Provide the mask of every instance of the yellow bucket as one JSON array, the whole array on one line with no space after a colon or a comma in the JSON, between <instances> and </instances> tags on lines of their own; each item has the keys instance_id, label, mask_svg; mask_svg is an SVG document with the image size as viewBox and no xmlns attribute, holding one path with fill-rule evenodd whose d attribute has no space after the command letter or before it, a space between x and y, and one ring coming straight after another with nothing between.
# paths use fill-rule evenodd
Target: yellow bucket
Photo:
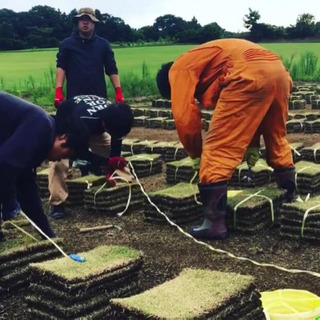
<instances>
[{"instance_id":1,"label":"yellow bucket","mask_svg":"<svg viewBox=\"0 0 320 320\"><path fill-rule=\"evenodd\" d=\"M267 292L261 292L261 298L263 307L267 320L313 320L320 319L320 297L308 291L303 290L287 289L283 289Z\"/></svg>"}]
</instances>

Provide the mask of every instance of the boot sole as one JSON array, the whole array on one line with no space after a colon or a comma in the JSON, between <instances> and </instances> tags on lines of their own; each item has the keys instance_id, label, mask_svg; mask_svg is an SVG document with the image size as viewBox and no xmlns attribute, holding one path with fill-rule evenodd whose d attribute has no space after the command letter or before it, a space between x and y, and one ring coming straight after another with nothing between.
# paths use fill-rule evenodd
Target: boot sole
<instances>
[{"instance_id":1,"label":"boot sole","mask_svg":"<svg viewBox=\"0 0 320 320\"><path fill-rule=\"evenodd\" d=\"M199 231L195 232L191 230L190 233L193 237L197 239L212 240L223 240L227 238L228 237L228 233L226 232L220 235L212 236L206 235L207 231L202 231L204 232Z\"/></svg>"}]
</instances>

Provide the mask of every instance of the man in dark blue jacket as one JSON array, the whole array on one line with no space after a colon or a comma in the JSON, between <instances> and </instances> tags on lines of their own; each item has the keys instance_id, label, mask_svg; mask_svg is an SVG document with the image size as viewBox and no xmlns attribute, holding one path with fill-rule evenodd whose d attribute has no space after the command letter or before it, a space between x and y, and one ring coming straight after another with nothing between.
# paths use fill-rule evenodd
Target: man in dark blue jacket
<instances>
[{"instance_id":1,"label":"man in dark blue jacket","mask_svg":"<svg viewBox=\"0 0 320 320\"><path fill-rule=\"evenodd\" d=\"M49 224L46 215L44 214L36 182L36 168L46 159L54 161L72 157L88 148L89 134L85 127L82 127L82 123L74 121L65 125L63 121L58 122L52 117L46 114L41 108L14 96L0 91L0 208L9 201L16 196L24 213L34 221L44 233L50 237L54 237L55 235ZM1 231L1 218L0 220L0 237L3 241L3 235Z\"/></svg>"},{"instance_id":2,"label":"man in dark blue jacket","mask_svg":"<svg viewBox=\"0 0 320 320\"><path fill-rule=\"evenodd\" d=\"M56 85L56 91L53 104L57 107L64 99L62 89L65 79L67 80L66 94L68 99L78 95L95 95L107 98L107 94L105 78L106 73L109 77L111 82L115 90L115 101L123 103L124 99L120 85L120 81L113 51L108 41L95 33L95 24L100 22L95 16L94 10L90 8L81 8L73 20L77 26L78 31L62 41L57 54Z\"/></svg>"},{"instance_id":3,"label":"man in dark blue jacket","mask_svg":"<svg viewBox=\"0 0 320 320\"><path fill-rule=\"evenodd\" d=\"M78 30L69 37L63 40L59 48L57 55L56 84L56 90L54 100L54 105L58 108L61 103L65 100L62 88L66 79L66 95L68 99L81 95L95 95L100 97L107 98L107 91L106 87L105 74L108 75L115 91L115 101L122 103L124 102L116 63L112 49L108 41L95 33L95 25L100 22L96 17L94 10L90 8L81 8L73 18ZM51 206L50 215L53 219L62 218L65 214L64 202L68 196L68 191L65 181L69 167L69 161L65 159L59 162L50 162L49 185L50 196L49 201ZM73 163L74 166L79 167L83 175L90 171L92 173L99 174L99 168L90 163L83 161L77 161ZM120 148L117 152L114 146L114 140L112 140L112 154L120 157ZM103 143L108 145L108 140Z\"/></svg>"}]
</instances>

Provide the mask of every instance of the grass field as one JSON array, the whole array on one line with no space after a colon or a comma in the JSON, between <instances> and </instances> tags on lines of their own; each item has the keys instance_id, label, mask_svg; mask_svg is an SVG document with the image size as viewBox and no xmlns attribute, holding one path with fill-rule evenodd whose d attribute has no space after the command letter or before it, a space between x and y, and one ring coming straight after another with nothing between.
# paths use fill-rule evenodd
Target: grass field
<instances>
[{"instance_id":1,"label":"grass field","mask_svg":"<svg viewBox=\"0 0 320 320\"><path fill-rule=\"evenodd\" d=\"M44 83L51 78L51 72L55 73L55 68L57 48L52 50L0 52L0 86L9 89L14 87L18 88L31 78L30 77L34 78L37 83L41 82ZM162 63L172 60L185 51L193 47L192 45L184 46L175 46L143 47L119 48L114 49L116 59L120 75L128 72L132 72L141 75L143 62L145 63L151 75L155 75Z\"/></svg>"},{"instance_id":2,"label":"grass field","mask_svg":"<svg viewBox=\"0 0 320 320\"><path fill-rule=\"evenodd\" d=\"M55 73L55 65L57 49L49 50L0 52L0 85L8 89L14 86L19 87L19 84L24 84L32 76L36 81L44 82L51 79L51 72ZM172 46L144 47L118 48L114 50L120 74L131 72L141 75L143 62L145 63L151 75L155 75L162 63L173 60L182 53L195 46L193 45L176 45ZM306 51L312 52L319 56L320 54L320 43L269 43L261 45L275 52L281 56L288 59L293 55L297 58Z\"/></svg>"},{"instance_id":3,"label":"grass field","mask_svg":"<svg viewBox=\"0 0 320 320\"><path fill-rule=\"evenodd\" d=\"M40 88L49 95L53 96L53 92L55 85L55 66L57 49L50 49L48 50L36 50L22 51L0 52L0 90L13 91L14 93L27 92ZM155 83L151 83L155 77L157 71L163 63L173 60L181 54L195 45L174 45L170 46L138 47L115 48L114 50L120 76L124 85L125 80L128 84L126 85L127 95L139 95L146 84L146 78L144 83L140 84L140 91L136 92L130 92L137 80L147 77L149 82L150 87L146 94L155 91ZM320 43L266 43L261 45L279 54L285 61L289 61L293 56L293 61L298 64L291 70L293 76L300 80L319 80L320 74L320 64L319 60L320 50ZM301 57L307 53L311 54L311 65L314 70L303 79L304 66L305 62L301 62ZM300 67L302 67L302 72L299 71ZM109 81L107 81L109 88L110 86ZM48 93L48 88L50 88L50 92Z\"/></svg>"}]
</instances>

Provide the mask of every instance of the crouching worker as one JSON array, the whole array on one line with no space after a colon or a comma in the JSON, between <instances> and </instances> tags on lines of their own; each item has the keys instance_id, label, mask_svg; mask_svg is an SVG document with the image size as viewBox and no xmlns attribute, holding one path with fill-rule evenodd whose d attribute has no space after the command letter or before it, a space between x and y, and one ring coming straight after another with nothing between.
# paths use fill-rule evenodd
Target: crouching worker
<instances>
[{"instance_id":1,"label":"crouching worker","mask_svg":"<svg viewBox=\"0 0 320 320\"><path fill-rule=\"evenodd\" d=\"M81 154L78 154L78 158L84 160L89 161L94 167L107 166L107 172L106 177L108 181L109 185L114 185L116 180L112 180L114 171L118 170L122 170L128 173L129 172L124 159L120 157L122 144L122 138L130 132L133 124L133 114L130 106L124 103L112 103L103 97L92 95L80 95L67 100L61 104L57 110L56 117L57 122L70 123L81 121L83 125L90 134L89 146L87 150ZM65 181L69 168L68 163L64 163L64 165L59 167L56 166L49 177L50 202L54 204L50 215L54 218L62 218L65 214L64 204L68 195L68 190ZM133 177L126 175L130 183Z\"/></svg>"},{"instance_id":2,"label":"crouching worker","mask_svg":"<svg viewBox=\"0 0 320 320\"><path fill-rule=\"evenodd\" d=\"M67 127L61 123L58 127L54 118L48 115L39 107L7 93L0 92L0 208L5 203L17 199L20 204L22 210L48 237L54 237L55 235L49 224L48 220L43 210L36 182L36 168L46 159L54 161L70 157L86 148L88 144L88 134L84 128L79 128L81 122L75 122ZM0 229L0 238L4 238L3 234Z\"/></svg>"},{"instance_id":3,"label":"crouching worker","mask_svg":"<svg viewBox=\"0 0 320 320\"><path fill-rule=\"evenodd\" d=\"M194 162L196 168L200 166L199 175L200 179L199 190L204 210L204 220L201 226L193 227L190 232L195 238L216 239L223 239L227 237L226 218L227 192L227 184L237 166L241 163L245 153L248 148L247 157L250 163L259 146L259 136L263 136L267 152L267 162L275 171L279 187L286 189L287 201L292 201L295 188L295 172L290 147L286 139L286 123L288 108L288 99L292 84L290 76L280 59L276 54L258 45L245 40L235 39L224 39L207 42L183 54L175 61L162 66L157 75L157 85L162 96L171 100L172 111L179 137L185 149ZM214 112L203 144L200 111L196 104L195 98L205 107L212 107Z\"/></svg>"}]
</instances>

